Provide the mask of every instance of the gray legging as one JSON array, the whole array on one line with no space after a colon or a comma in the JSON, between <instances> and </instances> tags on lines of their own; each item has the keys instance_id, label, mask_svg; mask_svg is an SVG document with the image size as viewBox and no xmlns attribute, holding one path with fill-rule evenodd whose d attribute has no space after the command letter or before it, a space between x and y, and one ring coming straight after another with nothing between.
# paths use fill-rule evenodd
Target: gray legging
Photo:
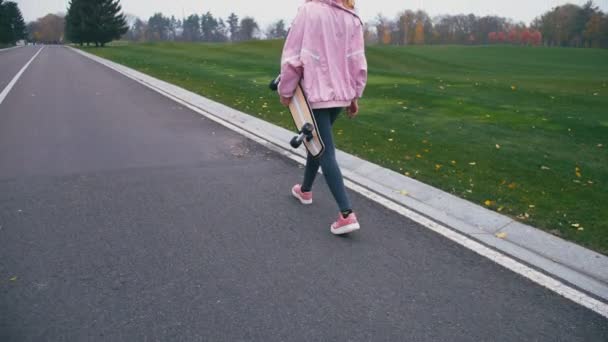
<instances>
[{"instance_id":1,"label":"gray legging","mask_svg":"<svg viewBox=\"0 0 608 342\"><path fill-rule=\"evenodd\" d=\"M352 209L350 201L346 192L341 172L336 160L335 147L333 142L332 129L333 124L343 108L328 108L326 109L317 109L313 110L314 115L317 122L319 134L325 145L325 150L323 154L319 159L315 159L308 153L303 183L302 190L306 192L310 191L318 171L319 167L321 167L327 184L337 203L340 211L344 212Z\"/></svg>"}]
</instances>

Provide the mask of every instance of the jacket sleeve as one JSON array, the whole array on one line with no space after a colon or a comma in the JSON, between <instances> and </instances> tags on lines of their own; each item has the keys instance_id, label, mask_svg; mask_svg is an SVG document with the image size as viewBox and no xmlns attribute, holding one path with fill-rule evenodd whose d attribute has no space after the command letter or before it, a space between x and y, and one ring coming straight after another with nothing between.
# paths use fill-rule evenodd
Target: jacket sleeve
<instances>
[{"instance_id":1,"label":"jacket sleeve","mask_svg":"<svg viewBox=\"0 0 608 342\"><path fill-rule=\"evenodd\" d=\"M303 73L303 64L301 58L301 53L303 40L306 27L306 6L301 6L297 15L292 24L290 29L283 49L281 63L281 79L278 88L278 93L284 97L291 98L293 95Z\"/></svg>"},{"instance_id":2,"label":"jacket sleeve","mask_svg":"<svg viewBox=\"0 0 608 342\"><path fill-rule=\"evenodd\" d=\"M357 98L361 98L363 94L367 81L368 74L367 69L368 69L367 62L365 54L365 45L364 38L363 27L361 24L359 32L356 33L353 42L353 46L352 51L354 51L352 58L354 59L351 63L351 74L355 81L355 89Z\"/></svg>"}]
</instances>

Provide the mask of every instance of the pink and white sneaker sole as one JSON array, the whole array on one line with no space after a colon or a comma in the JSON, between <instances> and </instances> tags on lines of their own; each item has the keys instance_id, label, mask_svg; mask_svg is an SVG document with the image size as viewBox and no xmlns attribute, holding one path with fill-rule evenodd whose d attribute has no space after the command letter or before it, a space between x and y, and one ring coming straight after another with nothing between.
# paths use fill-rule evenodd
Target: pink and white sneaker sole
<instances>
[{"instance_id":1,"label":"pink and white sneaker sole","mask_svg":"<svg viewBox=\"0 0 608 342\"><path fill-rule=\"evenodd\" d=\"M293 196L297 199L304 205L308 205L312 204L312 199L305 199L301 197L299 193L296 192L294 188L293 187L291 191Z\"/></svg>"},{"instance_id":2,"label":"pink and white sneaker sole","mask_svg":"<svg viewBox=\"0 0 608 342\"><path fill-rule=\"evenodd\" d=\"M360 229L360 226L358 222L356 222L340 227L341 228L336 228L332 225L330 228L331 233L335 235L341 235L350 233L356 231Z\"/></svg>"}]
</instances>

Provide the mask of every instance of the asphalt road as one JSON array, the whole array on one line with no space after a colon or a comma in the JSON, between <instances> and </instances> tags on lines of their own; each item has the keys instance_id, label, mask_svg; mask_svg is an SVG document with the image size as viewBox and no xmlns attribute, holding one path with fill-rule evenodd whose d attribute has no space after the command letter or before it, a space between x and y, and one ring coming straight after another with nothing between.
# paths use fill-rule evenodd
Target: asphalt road
<instances>
[{"instance_id":1,"label":"asphalt road","mask_svg":"<svg viewBox=\"0 0 608 342\"><path fill-rule=\"evenodd\" d=\"M342 238L332 236L327 228L337 211L321 176L315 190L315 205L303 208L289 196L290 186L299 181L302 171L296 164L106 68L62 47L45 47L0 106L0 341L232 341L236 340L469 341L607 341L608 320L541 287L356 194L350 193L364 228L358 233ZM0 84L6 84L37 48L29 47L0 53Z\"/></svg>"}]
</instances>

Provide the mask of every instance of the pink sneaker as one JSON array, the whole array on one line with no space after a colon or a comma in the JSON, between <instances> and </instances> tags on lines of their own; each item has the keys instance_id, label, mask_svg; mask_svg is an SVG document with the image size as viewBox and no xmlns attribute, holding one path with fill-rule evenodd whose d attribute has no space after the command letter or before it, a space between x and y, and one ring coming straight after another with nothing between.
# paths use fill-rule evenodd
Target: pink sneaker
<instances>
[{"instance_id":1,"label":"pink sneaker","mask_svg":"<svg viewBox=\"0 0 608 342\"><path fill-rule=\"evenodd\" d=\"M332 234L337 235L347 234L360 229L360 226L357 219L355 213L351 213L347 218L343 218L342 214L339 214L338 220L331 225L331 229Z\"/></svg>"},{"instance_id":2,"label":"pink sneaker","mask_svg":"<svg viewBox=\"0 0 608 342\"><path fill-rule=\"evenodd\" d=\"M301 185L299 184L295 184L297 185L294 185L291 191L293 196L297 199L303 204L308 205L312 204L312 192L302 192L301 189Z\"/></svg>"}]
</instances>

